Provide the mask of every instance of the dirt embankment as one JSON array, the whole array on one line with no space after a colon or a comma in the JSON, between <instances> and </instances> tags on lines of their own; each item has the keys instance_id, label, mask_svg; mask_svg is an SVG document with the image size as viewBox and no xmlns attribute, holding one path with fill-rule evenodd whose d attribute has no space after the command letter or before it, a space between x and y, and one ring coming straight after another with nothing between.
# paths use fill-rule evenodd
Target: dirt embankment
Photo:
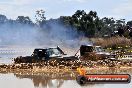
<instances>
[{"instance_id":1,"label":"dirt embankment","mask_svg":"<svg viewBox=\"0 0 132 88\"><path fill-rule=\"evenodd\" d=\"M92 72L92 71L96 72L96 69L98 72L99 68L101 70L105 69L108 70L110 68L118 68L116 69L125 68L132 68L132 62L126 62L118 61L104 60L92 61L88 60L90 61L75 61L71 62L73 61L68 62L50 63L29 63L15 64L5 65L7 64L0 65L0 72L21 72L21 71L25 73L25 72L28 73L34 73L38 72L36 73L40 72L41 74L41 72L45 73L43 72L52 73L60 73L60 72L64 73L72 71L76 71L77 68L81 65L85 68Z\"/></svg>"}]
</instances>

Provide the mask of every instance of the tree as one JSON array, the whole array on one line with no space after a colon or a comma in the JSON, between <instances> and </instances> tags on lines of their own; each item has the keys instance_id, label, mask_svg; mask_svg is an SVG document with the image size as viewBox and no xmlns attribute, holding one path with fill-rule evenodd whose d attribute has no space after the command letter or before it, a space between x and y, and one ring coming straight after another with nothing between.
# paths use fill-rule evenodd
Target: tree
<instances>
[{"instance_id":1,"label":"tree","mask_svg":"<svg viewBox=\"0 0 132 88\"><path fill-rule=\"evenodd\" d=\"M128 21L127 24L128 25L131 27L132 27L132 21Z\"/></svg>"},{"instance_id":2,"label":"tree","mask_svg":"<svg viewBox=\"0 0 132 88\"><path fill-rule=\"evenodd\" d=\"M16 20L18 22L24 24L33 24L33 23L29 17L27 15L26 17L22 16L18 16Z\"/></svg>"},{"instance_id":3,"label":"tree","mask_svg":"<svg viewBox=\"0 0 132 88\"><path fill-rule=\"evenodd\" d=\"M83 10L77 10L73 16L72 14L73 23L79 31L83 31L85 34L85 36L89 37L93 37L95 35L95 31L97 27L96 27L95 23L96 25L98 20L97 21L98 18L97 13L94 11L90 11L87 15L86 12Z\"/></svg>"},{"instance_id":4,"label":"tree","mask_svg":"<svg viewBox=\"0 0 132 88\"><path fill-rule=\"evenodd\" d=\"M100 24L100 22L96 12L95 11L91 11L87 14L84 10L78 10L71 16L61 16L60 19L64 24L65 25L70 25L75 28L79 31L81 31L86 35L84 36L90 37L94 37L95 35L96 30L99 29L100 31L101 26L99 26Z\"/></svg>"},{"instance_id":5,"label":"tree","mask_svg":"<svg viewBox=\"0 0 132 88\"><path fill-rule=\"evenodd\" d=\"M7 21L7 17L5 15L1 15L0 13L0 23L3 23Z\"/></svg>"},{"instance_id":6,"label":"tree","mask_svg":"<svg viewBox=\"0 0 132 88\"><path fill-rule=\"evenodd\" d=\"M129 35L132 39L132 30L129 34Z\"/></svg>"},{"instance_id":7,"label":"tree","mask_svg":"<svg viewBox=\"0 0 132 88\"><path fill-rule=\"evenodd\" d=\"M43 26L43 25L45 22L46 21L45 12L44 10L37 10L36 12L35 19L36 17L36 22L39 26Z\"/></svg>"},{"instance_id":8,"label":"tree","mask_svg":"<svg viewBox=\"0 0 132 88\"><path fill-rule=\"evenodd\" d=\"M118 31L119 36L123 36L124 32L124 30L121 26L120 28L119 26Z\"/></svg>"},{"instance_id":9,"label":"tree","mask_svg":"<svg viewBox=\"0 0 132 88\"><path fill-rule=\"evenodd\" d=\"M86 32L86 36L89 37L95 37L95 33L98 27L99 18L98 17L96 11L90 11L89 13L84 16L84 23Z\"/></svg>"},{"instance_id":10,"label":"tree","mask_svg":"<svg viewBox=\"0 0 132 88\"><path fill-rule=\"evenodd\" d=\"M119 19L121 20L116 20L116 24L118 27L121 26L125 25L125 19Z\"/></svg>"},{"instance_id":11,"label":"tree","mask_svg":"<svg viewBox=\"0 0 132 88\"><path fill-rule=\"evenodd\" d=\"M114 18L113 17L107 18L109 17L105 17L101 19L101 24L102 30L101 31L102 35L101 33L102 37L104 35L109 35L110 36L116 29L117 31L117 28L115 24L116 24L116 22Z\"/></svg>"}]
</instances>

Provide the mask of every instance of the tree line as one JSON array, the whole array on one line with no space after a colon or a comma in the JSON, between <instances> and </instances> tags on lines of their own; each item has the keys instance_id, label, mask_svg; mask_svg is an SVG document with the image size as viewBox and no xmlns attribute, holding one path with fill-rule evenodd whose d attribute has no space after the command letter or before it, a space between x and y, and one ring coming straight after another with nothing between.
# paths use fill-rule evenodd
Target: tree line
<instances>
[{"instance_id":1,"label":"tree line","mask_svg":"<svg viewBox=\"0 0 132 88\"><path fill-rule=\"evenodd\" d=\"M32 27L36 26L44 30L50 30L50 25L48 24L52 23L56 24L56 23L61 25L65 27L66 28L70 29L75 30L79 33L83 33L85 37L98 37L113 36L117 36L115 35L127 37L132 37L132 21L130 21L126 22L125 19L120 19L118 20L112 17L110 18L106 17L100 18L97 13L96 11L89 11L88 13L83 10L78 10L71 16L60 16L60 17L56 19L52 19L46 20L45 13L45 11L43 10L37 10L35 15L36 21L34 22L29 18L31 17L25 16L18 16L15 20L9 19L4 15L0 15L0 26L6 24L10 24L11 26L22 25L32 26Z\"/></svg>"}]
</instances>

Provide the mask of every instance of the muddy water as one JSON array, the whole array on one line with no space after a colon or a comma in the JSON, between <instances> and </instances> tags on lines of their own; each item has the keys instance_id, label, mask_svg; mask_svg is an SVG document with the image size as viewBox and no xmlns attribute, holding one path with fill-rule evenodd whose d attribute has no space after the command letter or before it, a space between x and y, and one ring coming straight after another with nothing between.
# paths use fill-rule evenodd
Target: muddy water
<instances>
[{"instance_id":1,"label":"muddy water","mask_svg":"<svg viewBox=\"0 0 132 88\"><path fill-rule=\"evenodd\" d=\"M132 88L132 82L128 84L90 84L82 86L78 85L75 79L76 75L76 74L73 73L75 72L70 72L73 74L63 74L61 75L57 73L51 74L53 73L43 73L29 74L27 73L21 74L21 72L17 73L9 72L11 73L7 72L0 72L0 88ZM117 69L119 70L112 68L104 70L100 70L97 72L102 73L128 73L132 75L132 69L123 69L121 70ZM0 54L0 64L3 64L4 63L8 64L12 63L12 60L9 58L18 56L20 55L8 54L2 54L4 53ZM93 72L95 72L94 69Z\"/></svg>"},{"instance_id":2,"label":"muddy water","mask_svg":"<svg viewBox=\"0 0 132 88\"><path fill-rule=\"evenodd\" d=\"M75 79L66 78L60 79L53 79L49 77L45 77L44 75L21 75L11 74L13 73L6 74L0 73L0 88L132 88L132 83L126 84L88 84L84 86L80 86L79 83L78 85Z\"/></svg>"}]
</instances>

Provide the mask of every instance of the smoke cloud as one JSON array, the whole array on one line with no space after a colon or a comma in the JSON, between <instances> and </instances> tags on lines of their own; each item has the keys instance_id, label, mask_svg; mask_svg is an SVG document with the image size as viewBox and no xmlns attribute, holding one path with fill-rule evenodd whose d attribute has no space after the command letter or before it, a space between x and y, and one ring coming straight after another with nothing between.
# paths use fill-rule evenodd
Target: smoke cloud
<instances>
[{"instance_id":1,"label":"smoke cloud","mask_svg":"<svg viewBox=\"0 0 132 88\"><path fill-rule=\"evenodd\" d=\"M73 47L78 47L82 44L89 44L89 42L87 41L82 41L81 38L83 37L83 33L81 33L77 32L75 28L70 27L66 27L63 25L57 22L48 22L41 27L40 27L36 25L30 25L18 23L8 23L0 24L0 45L10 45L27 46L62 46Z\"/></svg>"}]
</instances>

